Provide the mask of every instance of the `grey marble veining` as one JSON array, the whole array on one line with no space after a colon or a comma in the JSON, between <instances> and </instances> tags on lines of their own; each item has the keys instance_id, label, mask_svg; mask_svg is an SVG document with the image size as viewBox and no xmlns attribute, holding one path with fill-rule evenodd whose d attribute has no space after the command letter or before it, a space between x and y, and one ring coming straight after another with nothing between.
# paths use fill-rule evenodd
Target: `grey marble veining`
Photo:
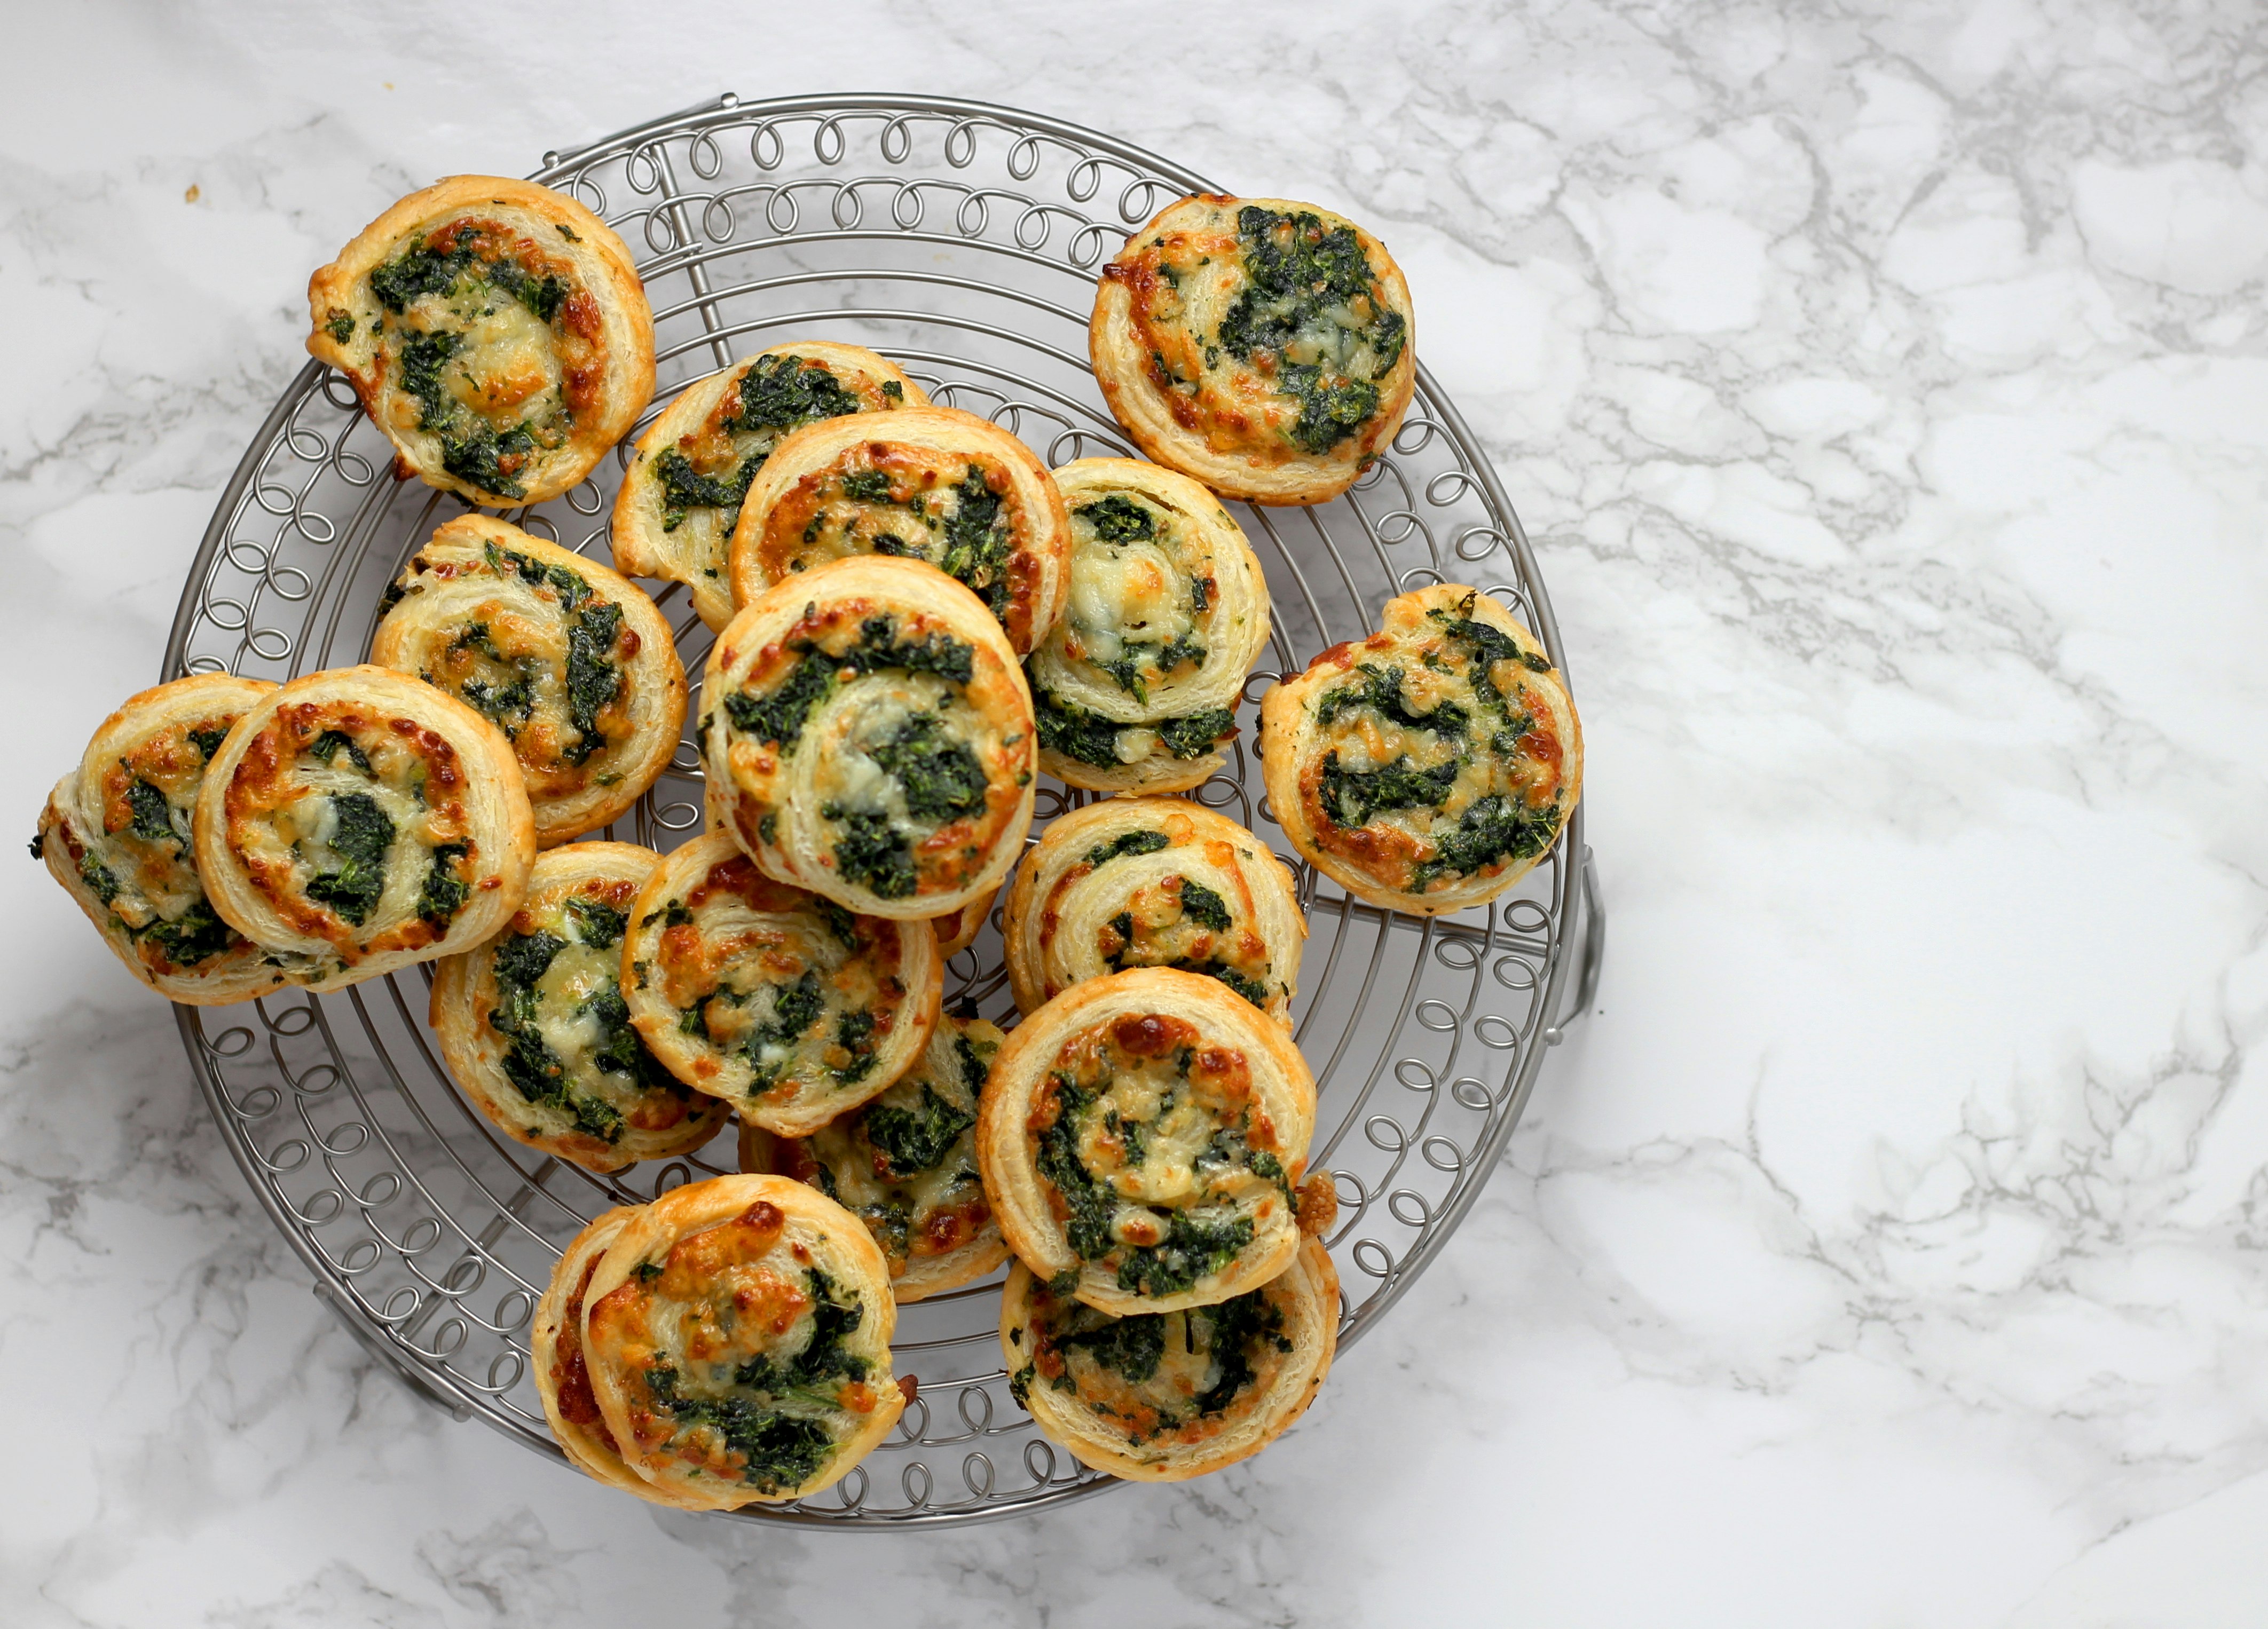
<instances>
[{"instance_id":1,"label":"grey marble veining","mask_svg":"<svg viewBox=\"0 0 2268 1629\"><path fill-rule=\"evenodd\" d=\"M1550 1062L1524 1127L1468 1225L1291 1437L1251 1464L1182 1488L1134 1488L1015 1525L883 1538L770 1532L651 1513L413 1402L331 1322L206 1125L165 1008L132 987L36 866L8 868L0 1081L0 1391L16 1401L0 1523L0 1621L29 1625L761 1623L2253 1625L2268 1614L2257 1544L2268 1499L2268 1290L2257 1231L2268 1183L2267 755L2268 385L2261 292L2268 265L2268 21L2256 7L2010 0L1927 3L1171 7L1138 33L1105 9L983 4L628 9L558 0L497 65L495 18L437 4L24 7L0 71L0 508L17 707L5 800L22 822L117 697L152 678L175 592L217 489L299 355L303 277L392 196L442 172L497 169L714 93L902 87L1011 101L1119 132L1248 192L1316 198L1373 224L1410 275L1422 351L1487 441L1539 549L1585 711L1589 817L1615 915L1602 1009Z\"/></svg>"}]
</instances>

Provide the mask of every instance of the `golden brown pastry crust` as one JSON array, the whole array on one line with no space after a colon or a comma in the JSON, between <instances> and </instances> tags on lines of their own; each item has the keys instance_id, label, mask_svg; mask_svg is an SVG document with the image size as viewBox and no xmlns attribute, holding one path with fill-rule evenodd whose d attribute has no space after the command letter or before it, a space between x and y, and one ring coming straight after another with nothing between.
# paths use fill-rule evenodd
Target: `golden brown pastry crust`
<instances>
[{"instance_id":1,"label":"golden brown pastry crust","mask_svg":"<svg viewBox=\"0 0 2268 1629\"><path fill-rule=\"evenodd\" d=\"M101 932L107 943L135 978L175 1002L212 1006L247 999L293 982L296 970L316 965L250 942L214 912L198 874L188 831L208 761L239 716L276 687L273 684L220 673L190 676L129 698L98 728L77 768L59 780L40 815L35 848L49 871Z\"/></svg>"},{"instance_id":2,"label":"golden brown pastry crust","mask_svg":"<svg viewBox=\"0 0 2268 1629\"><path fill-rule=\"evenodd\" d=\"M887 1435L905 1405L891 1371L889 1344L896 1319L886 1264L865 1229L835 1200L785 1177L737 1174L679 1187L639 1211L604 1253L585 1292L583 1354L600 1412L626 1464L666 1492L730 1507L808 1497L837 1481ZM708 1410L688 1409L685 1402L727 1405L744 1420L786 1415L764 1439L777 1452L777 1435L792 1429L809 1434L807 1453L780 1453L773 1464L754 1466ZM814 1312L820 1303L834 1306L832 1339Z\"/></svg>"},{"instance_id":3,"label":"golden brown pastry crust","mask_svg":"<svg viewBox=\"0 0 2268 1629\"><path fill-rule=\"evenodd\" d=\"M990 422L957 409L928 406L873 418L863 415L823 420L794 432L776 448L750 487L732 537L730 567L734 600L742 605L821 564L846 557L891 555L926 561L972 590L997 618L1019 657L1030 652L1059 615L1068 587L1069 526L1063 500L1045 468L1017 437Z\"/></svg>"},{"instance_id":4,"label":"golden brown pastry crust","mask_svg":"<svg viewBox=\"0 0 2268 1629\"><path fill-rule=\"evenodd\" d=\"M1026 664L1041 726L1043 768L1073 786L1113 792L1166 792L1196 787L1223 767L1247 674L1269 640L1270 598L1263 574L1243 534L1211 492L1189 477L1140 460L1091 458L1064 466L1054 473L1071 518L1071 584L1064 613Z\"/></svg>"},{"instance_id":5,"label":"golden brown pastry crust","mask_svg":"<svg viewBox=\"0 0 2268 1629\"><path fill-rule=\"evenodd\" d=\"M997 900L997 892L986 892L970 900L955 913L932 920L939 941L940 956L947 959L970 946L979 935Z\"/></svg>"},{"instance_id":6,"label":"golden brown pastry crust","mask_svg":"<svg viewBox=\"0 0 2268 1629\"><path fill-rule=\"evenodd\" d=\"M654 1055L685 1083L732 1104L744 1118L784 1135L803 1135L880 1094L919 1058L939 1018L944 960L926 924L856 915L821 898L762 876L726 834L711 832L674 850L653 870L634 903L622 948L622 987L634 1024Z\"/></svg>"},{"instance_id":7,"label":"golden brown pastry crust","mask_svg":"<svg viewBox=\"0 0 2268 1629\"><path fill-rule=\"evenodd\" d=\"M646 1053L621 1002L622 946L637 895L662 860L652 851L635 845L591 841L551 849L535 862L526 897L503 933L471 951L441 959L435 970L428 1014L451 1073L469 1101L503 1132L526 1145L601 1172L691 1152L709 1141L730 1117L726 1104L688 1087ZM546 1070L540 1095L532 1097L513 1077Z\"/></svg>"},{"instance_id":8,"label":"golden brown pastry crust","mask_svg":"<svg viewBox=\"0 0 2268 1629\"><path fill-rule=\"evenodd\" d=\"M864 347L824 341L792 341L766 348L692 384L667 406L637 441L612 512L611 544L615 563L624 572L684 583L702 620L713 631L721 630L735 612L727 554L746 488L771 451L789 433L820 418L929 405L924 393L895 364ZM713 489L726 500L714 504L686 501Z\"/></svg>"},{"instance_id":9,"label":"golden brown pastry crust","mask_svg":"<svg viewBox=\"0 0 2268 1629\"><path fill-rule=\"evenodd\" d=\"M1296 849L1325 874L1371 905L1428 916L1484 903L1502 894L1548 854L1580 796L1583 759L1580 723L1560 678L1536 640L1494 598L1458 584L1424 587L1388 602L1379 634L1322 652L1301 675L1273 687L1263 699L1262 764L1271 810ZM1382 768L1397 779L1375 782L1359 778Z\"/></svg>"},{"instance_id":10,"label":"golden brown pastry crust","mask_svg":"<svg viewBox=\"0 0 2268 1629\"><path fill-rule=\"evenodd\" d=\"M631 256L616 235L574 198L523 180L479 176L449 177L395 202L309 280L310 354L346 375L372 420L395 446L399 469L479 504L503 509L541 502L573 488L634 423L653 393L652 316Z\"/></svg>"},{"instance_id":11,"label":"golden brown pastry crust","mask_svg":"<svg viewBox=\"0 0 2268 1629\"><path fill-rule=\"evenodd\" d=\"M784 1175L821 1189L861 1219L890 1266L895 1298L901 1306L967 1283L999 1266L1008 1251L983 1192L974 1154L976 1115L990 1064L1005 1038L998 1028L979 1017L943 1017L920 1060L884 1093L800 1139L777 1138L744 1123L740 1135L740 1169Z\"/></svg>"},{"instance_id":12,"label":"golden brown pastry crust","mask_svg":"<svg viewBox=\"0 0 2268 1629\"><path fill-rule=\"evenodd\" d=\"M548 1423L571 1464L607 1486L668 1508L704 1510L731 1508L718 1500L698 1500L688 1491L666 1491L632 1470L623 1460L599 1409L583 1355L582 1335L586 1288L605 1251L636 1216L637 1207L618 1207L602 1214L578 1234L560 1258L530 1324L530 1361Z\"/></svg>"},{"instance_id":13,"label":"golden brown pastry crust","mask_svg":"<svg viewBox=\"0 0 2268 1629\"><path fill-rule=\"evenodd\" d=\"M1005 637L976 596L941 573L913 561L861 557L828 562L782 584L741 611L712 649L705 673L701 730L711 824L731 833L769 876L822 893L853 910L903 920L944 916L995 892L1029 831L1037 754L1028 690Z\"/></svg>"},{"instance_id":14,"label":"golden brown pastry crust","mask_svg":"<svg viewBox=\"0 0 2268 1629\"><path fill-rule=\"evenodd\" d=\"M512 743L533 805L539 846L548 848L605 826L624 813L667 767L681 733L687 703L687 683L667 624L648 596L614 570L488 516L466 514L442 525L409 560L387 596L393 603L372 637L372 661L423 679L471 706L503 730Z\"/></svg>"},{"instance_id":15,"label":"golden brown pastry crust","mask_svg":"<svg viewBox=\"0 0 2268 1629\"><path fill-rule=\"evenodd\" d=\"M999 1332L1012 1390L1043 1432L1090 1467L1135 1480L1184 1480L1248 1458L1282 1435L1307 1409L1327 1376L1336 1348L1339 1315L1338 1279L1327 1251L1309 1238L1287 1270L1231 1302L1162 1315L1155 1351L1145 1341L1091 1338L1118 1322L1067 1295L1056 1295L1021 1263L1012 1268L1003 1299ZM1228 1379L1217 1351L1233 1342L1247 1366L1245 1381L1223 1398L1213 1390ZM1103 1359L1116 1358L1138 1370L1137 1379Z\"/></svg>"},{"instance_id":16,"label":"golden brown pastry crust","mask_svg":"<svg viewBox=\"0 0 2268 1629\"><path fill-rule=\"evenodd\" d=\"M1294 1195L1304 1174L1315 1104L1312 1075L1285 1029L1214 980L1176 970L1150 967L1076 985L1023 1020L995 1060L980 1112L977 1148L984 1184L1012 1251L1038 1275L1069 1280L1078 1299L1117 1317L1214 1303L1264 1283L1291 1264L1300 1237Z\"/></svg>"},{"instance_id":17,"label":"golden brown pastry crust","mask_svg":"<svg viewBox=\"0 0 2268 1629\"><path fill-rule=\"evenodd\" d=\"M364 665L306 674L263 696L245 712L209 764L192 822L196 864L216 911L239 932L276 951L303 957L308 980L333 988L475 946L497 932L519 906L535 854L533 818L512 745L494 725L446 693L381 666Z\"/></svg>"},{"instance_id":18,"label":"golden brown pastry crust","mask_svg":"<svg viewBox=\"0 0 2268 1629\"><path fill-rule=\"evenodd\" d=\"M1053 821L1018 867L1004 917L1006 964L1018 1009L1027 1015L1075 984L1130 967L1171 965L1217 979L1288 1027L1307 925L1290 871L1248 830L1219 814L1178 798L1119 798L1088 804Z\"/></svg>"},{"instance_id":19,"label":"golden brown pastry crust","mask_svg":"<svg viewBox=\"0 0 2268 1629\"><path fill-rule=\"evenodd\" d=\"M1112 412L1148 458L1194 477L1223 495L1264 504L1315 504L1339 495L1389 444L1416 388L1414 333L1408 285L1384 246L1349 219L1320 207L1290 201L1196 194L1173 203L1132 236L1103 273L1089 330L1093 368ZM1257 211L1249 233L1241 227L1245 210ZM1298 298L1300 290L1321 289L1322 297Z\"/></svg>"}]
</instances>

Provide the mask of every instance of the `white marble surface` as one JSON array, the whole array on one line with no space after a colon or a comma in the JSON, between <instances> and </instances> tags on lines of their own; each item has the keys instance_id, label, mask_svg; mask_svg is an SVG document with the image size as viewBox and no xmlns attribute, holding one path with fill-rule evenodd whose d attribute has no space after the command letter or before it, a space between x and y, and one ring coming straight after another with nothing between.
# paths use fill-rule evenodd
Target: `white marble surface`
<instances>
[{"instance_id":1,"label":"white marble surface","mask_svg":"<svg viewBox=\"0 0 2268 1629\"><path fill-rule=\"evenodd\" d=\"M304 275L400 189L447 170L524 171L538 154L711 93L906 87L1012 101L1116 130L1251 191L1317 198L1373 224L1409 269L1434 365L1485 436L1542 553L1589 726L1591 822L1615 916L1602 1010L1551 1062L1504 1171L1391 1323L1349 1356L1307 1424L1257 1463L1182 1489L1133 1490L1020 1524L932 1537L799 1537L652 1515L410 1401L319 1307L204 1119L165 1008L130 986L33 863L5 869L0 1075L0 1391L11 1408L0 1516L0 1620L12 1625L754 1624L2211 1625L2268 1622L2268 1283L2258 1247L2268 1189L2267 690L2268 355L2268 22L2257 6L2083 0L1710 4L1167 6L1137 36L1109 9L1026 4L518 7L159 4L13 7L0 69L0 516L14 714L4 800L20 825L119 693L150 679L183 569L233 458L298 361Z\"/></svg>"}]
</instances>

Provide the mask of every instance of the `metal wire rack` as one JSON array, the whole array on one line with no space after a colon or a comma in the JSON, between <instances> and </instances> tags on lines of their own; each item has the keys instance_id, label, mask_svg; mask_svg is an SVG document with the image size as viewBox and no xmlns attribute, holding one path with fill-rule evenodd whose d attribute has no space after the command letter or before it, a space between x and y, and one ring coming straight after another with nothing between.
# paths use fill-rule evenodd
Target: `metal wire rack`
<instances>
[{"instance_id":1,"label":"metal wire rack","mask_svg":"<svg viewBox=\"0 0 2268 1629\"><path fill-rule=\"evenodd\" d=\"M936 98L833 95L744 104L733 95L544 159L534 179L582 198L637 254L655 312L660 407L688 383L768 342L803 336L856 340L895 358L936 400L986 415L1020 436L1049 463L1129 451L1092 381L1084 338L1097 268L1160 207L1211 182L1112 137L1012 109ZM595 1213L733 1167L730 1135L698 1155L600 1178L497 1135L450 1084L426 1026L427 967L327 994L293 992L229 1010L176 1009L188 1054L223 1134L257 1194L352 1334L429 1400L556 1459L527 1369L526 1327L562 1244ZM1344 1288L1343 1346L1369 1330L1425 1267L1469 1208L1518 1119L1559 1026L1590 1003L1604 931L1580 807L1550 858L1494 906L1428 922L1373 909L1294 863L1312 928L1295 1019L1321 1090L1313 1167L1331 1171L1343 1207L1331 1244ZM275 679L364 659L384 583L458 501L390 476L390 451L339 376L311 363L270 412L223 494L188 578L165 657L164 677L218 669ZM1273 667L1296 672L1316 649L1368 632L1390 596L1431 581L1467 581L1500 596L1567 665L1528 544L1494 473L1454 407L1422 369L1416 400L1392 448L1348 496L1320 509L1235 510L1263 561L1274 603ZM961 1523L1052 1506L1113 1484L1048 1442L1009 1398L996 1339L998 1278L904 1309L895 1358L921 1385L894 1439L817 1499L740 1512L742 1519L839 1528ZM699 755L687 741L663 781L607 834L666 849L700 825ZM512 517L527 529L603 558L619 454L576 490ZM1012 1020L996 920L951 965L946 996ZM1228 770L1194 794L1284 848L1241 743ZM675 589L659 597L696 679L711 638ZM1250 679L1240 717L1248 737L1272 671ZM1042 822L1086 796L1050 786L1039 798Z\"/></svg>"}]
</instances>

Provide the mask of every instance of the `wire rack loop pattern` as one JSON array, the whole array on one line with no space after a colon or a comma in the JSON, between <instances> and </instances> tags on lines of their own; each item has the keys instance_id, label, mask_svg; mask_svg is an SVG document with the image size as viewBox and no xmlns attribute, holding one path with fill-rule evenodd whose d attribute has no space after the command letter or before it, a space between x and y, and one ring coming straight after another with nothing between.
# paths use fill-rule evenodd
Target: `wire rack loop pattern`
<instances>
[{"instance_id":1,"label":"wire rack loop pattern","mask_svg":"<svg viewBox=\"0 0 2268 1629\"><path fill-rule=\"evenodd\" d=\"M853 339L890 355L938 400L983 415L1023 437L1049 462L1130 452L1088 373L1084 337L1095 270L1131 230L1179 195L1218 187L1115 138L1014 110L940 99L843 96L744 103L730 95L567 153L547 153L535 179L579 196L632 246L655 311L660 407L687 384L762 346L799 335ZM218 1013L177 1009L185 1048L216 1121L258 1197L355 1338L428 1400L557 1459L527 1370L526 1327L562 1245L590 1216L731 1168L729 1137L696 1154L602 1178L504 1140L451 1087L424 1023L429 968L340 991L282 994ZM1579 809L1551 858L1494 906L1427 921L1373 909L1295 863L1312 927L1295 1017L1321 1090L1314 1168L1329 1170L1342 1205L1330 1243L1343 1275L1343 1346L1361 1337L1416 1279L1469 1208L1532 1091L1544 1053L1594 991L1605 925ZM311 363L270 411L221 497L187 581L165 657L164 677L218 670L276 679L363 659L385 583L456 501L391 476L391 453L342 378ZM1264 562L1276 612L1272 649L1247 687L1230 767L1193 795L1283 848L1247 744L1266 684L1333 643L1366 633L1391 596L1433 581L1466 581L1501 597L1566 665L1529 544L1473 435L1423 369L1416 400L1390 451L1344 498L1317 510L1234 509ZM997 1278L904 1309L896 1364L921 1383L893 1439L833 1489L808 1501L741 1511L741 1519L844 1528L961 1523L1039 1508L1113 1486L1042 1438L1009 1395L997 1346ZM666 849L701 823L699 755L686 741L659 785L605 834ZM512 517L532 532L603 558L622 452L563 497ZM1012 1017L996 920L951 965L946 1000ZM658 596L696 676L710 637L675 590ZM1043 823L1088 796L1050 786L1038 800Z\"/></svg>"}]
</instances>

